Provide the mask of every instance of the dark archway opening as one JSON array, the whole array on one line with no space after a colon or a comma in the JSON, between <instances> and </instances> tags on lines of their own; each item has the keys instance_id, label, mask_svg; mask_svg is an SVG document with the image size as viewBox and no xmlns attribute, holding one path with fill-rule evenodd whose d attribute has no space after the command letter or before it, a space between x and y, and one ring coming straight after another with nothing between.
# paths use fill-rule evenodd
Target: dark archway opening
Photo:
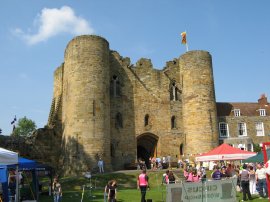
<instances>
[{"instance_id":1,"label":"dark archway opening","mask_svg":"<svg viewBox=\"0 0 270 202\"><path fill-rule=\"evenodd\" d=\"M180 156L183 156L184 154L183 150L184 152L184 147L183 143L181 144L180 145Z\"/></svg>"},{"instance_id":2,"label":"dark archway opening","mask_svg":"<svg viewBox=\"0 0 270 202\"><path fill-rule=\"evenodd\" d=\"M149 152L143 147L142 146L138 146L137 149L137 158L140 160L144 161L147 168L149 168L150 165L148 159L151 157Z\"/></svg>"},{"instance_id":3,"label":"dark archway opening","mask_svg":"<svg viewBox=\"0 0 270 202\"><path fill-rule=\"evenodd\" d=\"M157 147L158 137L155 135L150 133L146 133L141 135L137 138L137 159L139 159L145 162L147 168L149 168L151 167L149 159L157 156Z\"/></svg>"}]
</instances>

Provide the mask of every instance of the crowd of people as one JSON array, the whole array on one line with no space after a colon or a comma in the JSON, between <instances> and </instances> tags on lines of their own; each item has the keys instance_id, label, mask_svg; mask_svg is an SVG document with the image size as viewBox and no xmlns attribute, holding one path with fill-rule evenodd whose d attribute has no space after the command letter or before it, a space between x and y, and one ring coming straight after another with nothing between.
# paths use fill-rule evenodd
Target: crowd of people
<instances>
[{"instance_id":1,"label":"crowd of people","mask_svg":"<svg viewBox=\"0 0 270 202\"><path fill-rule=\"evenodd\" d=\"M237 191L241 191L243 194L243 201L250 200L252 199L252 195L258 194L262 198L268 198L268 191L266 181L266 171L263 164L259 163L254 164L250 164L236 165L228 163L226 164L214 165L213 170L209 176L208 175L208 180L219 180L231 178L237 178ZM162 185L173 184L179 182L183 180L188 183L197 182L202 182L207 179L206 168L198 165L193 167L190 165L185 163L181 163L180 167L184 166L183 167L183 172L184 179L177 177L172 170L167 169L162 176ZM140 167L141 171L137 178L137 187L141 193L141 202L145 202L146 194L150 188L149 183L149 178L147 174L146 175L147 168L145 164ZM115 202L117 197L117 180L110 180L106 185L104 189L104 202ZM54 199L55 202L60 202L62 195L61 183L60 185L58 178L54 178L54 181L52 187ZM159 165L153 161L153 165L150 169L157 169L156 165ZM102 169L99 173L103 173ZM87 172L91 175L90 171Z\"/></svg>"},{"instance_id":2,"label":"crowd of people","mask_svg":"<svg viewBox=\"0 0 270 202\"><path fill-rule=\"evenodd\" d=\"M259 163L254 164L245 164L236 166L232 164L222 165L215 165L211 174L210 179L215 180L220 180L230 178L237 178L237 190L243 193L243 201L246 201L247 199L251 200L253 194L259 194L260 198L268 198L268 191L266 181L266 172L263 164ZM206 179L206 173L205 168L201 167L197 167L184 166L184 175L186 182L198 182L202 180Z\"/></svg>"}]
</instances>

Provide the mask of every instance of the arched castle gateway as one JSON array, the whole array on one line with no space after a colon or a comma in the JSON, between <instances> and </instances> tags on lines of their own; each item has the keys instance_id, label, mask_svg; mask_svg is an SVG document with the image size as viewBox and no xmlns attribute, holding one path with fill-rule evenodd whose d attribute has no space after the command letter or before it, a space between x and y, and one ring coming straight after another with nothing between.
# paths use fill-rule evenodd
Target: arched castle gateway
<instances>
[{"instance_id":1,"label":"arched castle gateway","mask_svg":"<svg viewBox=\"0 0 270 202\"><path fill-rule=\"evenodd\" d=\"M53 162L64 169L66 173L76 173L89 167L95 167L99 156L103 157L107 169L122 169L125 164L134 163L138 156L145 159L151 156L165 156L169 155L174 158L189 157L199 153L206 152L218 145L217 116L211 55L205 51L190 51L167 63L165 68L161 70L154 69L150 60L142 58L134 65L130 63L130 59L122 57L115 51L110 50L108 42L102 37L90 35L76 37L68 43L63 64L54 71L54 91L48 125L48 129L61 140L61 149Z\"/></svg>"}]
</instances>

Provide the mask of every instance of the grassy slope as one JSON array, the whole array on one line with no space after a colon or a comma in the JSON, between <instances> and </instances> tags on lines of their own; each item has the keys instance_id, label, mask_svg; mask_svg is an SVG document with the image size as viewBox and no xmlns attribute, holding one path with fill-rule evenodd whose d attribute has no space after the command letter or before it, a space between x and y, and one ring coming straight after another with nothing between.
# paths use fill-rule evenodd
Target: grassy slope
<instances>
[{"instance_id":1,"label":"grassy slope","mask_svg":"<svg viewBox=\"0 0 270 202\"><path fill-rule=\"evenodd\" d=\"M140 171L128 171L126 172L120 172L101 175L96 175L92 177L92 186L95 187L91 191L88 189L85 190L84 199L83 201L88 201L103 202L103 193L104 187L108 181L112 179L116 179L118 183L117 201L124 202L136 202L140 201L140 191L136 189L136 179ZM82 178L76 177L78 178L64 178L60 179L61 184L63 189L63 202L72 202L81 201L82 191L82 185L88 185L89 183L85 178L81 177ZM166 171L162 170L164 171L148 172L150 181L150 185L151 189L147 193L146 198L150 198L154 200L152 201L159 202L166 201L166 187L161 184L162 174ZM40 195L40 202L52 202L52 196L44 195ZM175 172L176 176L180 179L182 178L182 172L177 171L179 172ZM261 200L260 201L256 195L254 202L258 201L263 202L269 201L265 199ZM238 200L242 199L242 195L243 194L239 193L237 199Z\"/></svg>"}]
</instances>

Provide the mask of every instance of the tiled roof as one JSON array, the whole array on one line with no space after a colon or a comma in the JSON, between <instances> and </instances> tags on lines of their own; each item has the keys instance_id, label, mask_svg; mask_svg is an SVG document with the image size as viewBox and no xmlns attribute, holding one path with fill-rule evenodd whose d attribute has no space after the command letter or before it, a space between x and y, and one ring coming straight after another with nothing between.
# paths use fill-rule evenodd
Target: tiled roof
<instances>
[{"instance_id":1,"label":"tiled roof","mask_svg":"<svg viewBox=\"0 0 270 202\"><path fill-rule=\"evenodd\" d=\"M270 116L270 104L265 105L257 103L234 103L222 102L218 102L216 103L217 109L217 116L234 116L234 109L240 109L241 116L260 116L258 108L259 109L265 109L266 111L266 116Z\"/></svg>"}]
</instances>

